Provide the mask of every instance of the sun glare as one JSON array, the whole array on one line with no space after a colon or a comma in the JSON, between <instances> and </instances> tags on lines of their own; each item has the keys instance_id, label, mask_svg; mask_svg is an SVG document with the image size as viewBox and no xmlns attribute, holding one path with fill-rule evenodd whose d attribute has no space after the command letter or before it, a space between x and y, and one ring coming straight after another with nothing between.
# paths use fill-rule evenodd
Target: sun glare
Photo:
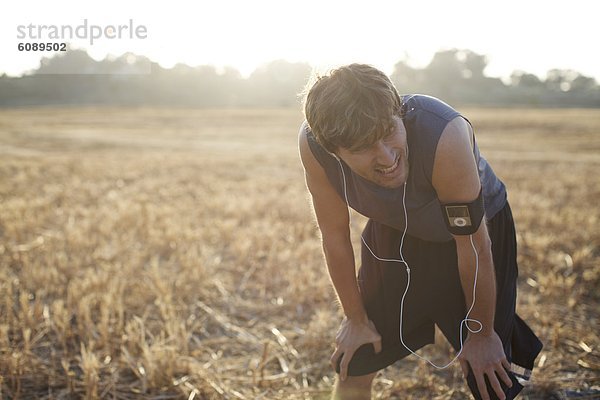
<instances>
[{"instance_id":1,"label":"sun glare","mask_svg":"<svg viewBox=\"0 0 600 400\"><path fill-rule=\"evenodd\" d=\"M488 76L508 76L514 70L523 70L543 76L550 68L572 69L599 78L600 60L593 51L586 51L576 40L595 36L595 17L600 9L596 3L574 0L569 3L571 10L549 6L543 9L533 3L507 0L502 8L489 9L486 3L468 0L455 2L397 3L374 0L367 7L362 3L338 0L326 2L310 0L283 3L272 0L205 2L193 9L183 0L172 0L167 7L134 1L128 2L109 0L99 5L91 3L74 3L64 0L52 2L39 2L32 8L29 3L15 2L0 16L2 61L0 70L15 75L37 66L39 59L52 53L30 53L17 51L18 41L25 41L17 27L35 23L48 35L48 26L66 24L77 27L85 20L91 25L118 27L130 23L147 31L145 39L131 37L111 38L106 35L90 44L90 39L70 39L73 46L85 48L96 60L108 54L119 55L129 51L146 56L166 67L181 63L193 66L211 64L219 67L232 66L246 76L263 63L278 59L309 63L318 69L351 62L367 62L391 73L395 63L402 60L415 67L425 67L437 50L454 48L469 49L488 56Z\"/></svg>"}]
</instances>

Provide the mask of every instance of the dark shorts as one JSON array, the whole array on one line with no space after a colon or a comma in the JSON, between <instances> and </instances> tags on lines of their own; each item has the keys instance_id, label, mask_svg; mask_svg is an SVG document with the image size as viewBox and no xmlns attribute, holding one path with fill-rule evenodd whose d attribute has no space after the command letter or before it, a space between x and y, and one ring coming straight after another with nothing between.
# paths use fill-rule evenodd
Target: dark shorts
<instances>
[{"instance_id":1,"label":"dark shorts","mask_svg":"<svg viewBox=\"0 0 600 400\"><path fill-rule=\"evenodd\" d=\"M444 243L426 241L406 235L402 252L411 270L410 288L404 302L403 321L403 341L414 351L433 342L436 324L457 352L460 348L459 328L466 313L464 296L459 277L455 244L453 240ZM400 302L407 283L407 274L403 264L377 261L363 244L361 255L362 261L359 273L359 286L368 315L382 337L382 351L376 355L371 344L365 345L358 349L349 364L348 374L354 376L364 375L380 370L411 353L400 343L399 330ZM516 283L518 272L516 257L516 240L514 223L509 203L487 223L492 246L492 252L496 272L497 296L494 329L502 340L508 361L513 364L512 371L527 379L535 360L543 345L523 320L515 313L516 295ZM369 219L363 233L364 238L376 255L381 258L398 259L402 232ZM514 387L506 390L508 400L513 398L521 391L522 386L511 372ZM467 382L476 399L480 398L474 379L470 373ZM491 398L496 398L489 384L488 388ZM463 338L467 337L467 331L463 326Z\"/></svg>"}]
</instances>

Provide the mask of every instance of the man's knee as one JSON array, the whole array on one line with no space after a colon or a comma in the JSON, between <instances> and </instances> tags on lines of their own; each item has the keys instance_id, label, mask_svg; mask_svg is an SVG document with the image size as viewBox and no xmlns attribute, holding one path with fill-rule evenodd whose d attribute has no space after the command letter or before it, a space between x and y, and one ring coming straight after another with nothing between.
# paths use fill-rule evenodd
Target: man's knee
<instances>
[{"instance_id":1,"label":"man's knee","mask_svg":"<svg viewBox=\"0 0 600 400\"><path fill-rule=\"evenodd\" d=\"M336 384L333 395L333 400L344 399L370 399L372 381L378 372L375 372L367 375L357 376L348 376L344 382L337 375Z\"/></svg>"}]
</instances>

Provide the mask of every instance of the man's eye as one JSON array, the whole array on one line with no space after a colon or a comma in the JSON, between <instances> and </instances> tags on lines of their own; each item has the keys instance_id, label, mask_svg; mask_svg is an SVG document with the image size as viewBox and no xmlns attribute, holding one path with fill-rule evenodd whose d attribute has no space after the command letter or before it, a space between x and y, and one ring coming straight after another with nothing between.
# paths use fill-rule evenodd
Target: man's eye
<instances>
[{"instance_id":1,"label":"man's eye","mask_svg":"<svg viewBox=\"0 0 600 400\"><path fill-rule=\"evenodd\" d=\"M367 152L368 148L364 148L362 149L358 149L350 151L351 153L355 155L359 155L363 154Z\"/></svg>"},{"instance_id":2,"label":"man's eye","mask_svg":"<svg viewBox=\"0 0 600 400\"><path fill-rule=\"evenodd\" d=\"M352 154L360 155L368 152L375 146L374 142L373 144L370 144L364 145L361 147L351 151Z\"/></svg>"}]
</instances>

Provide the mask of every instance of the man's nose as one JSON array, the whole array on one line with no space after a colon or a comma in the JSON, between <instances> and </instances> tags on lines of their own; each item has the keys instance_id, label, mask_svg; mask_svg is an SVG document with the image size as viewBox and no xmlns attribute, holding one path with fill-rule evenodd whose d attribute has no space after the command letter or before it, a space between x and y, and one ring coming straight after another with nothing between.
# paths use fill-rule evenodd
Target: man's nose
<instances>
[{"instance_id":1,"label":"man's nose","mask_svg":"<svg viewBox=\"0 0 600 400\"><path fill-rule=\"evenodd\" d=\"M381 140L376 143L376 154L377 158L376 159L377 163L385 167L389 167L393 165L395 161L396 155L391 146L387 145Z\"/></svg>"}]
</instances>

